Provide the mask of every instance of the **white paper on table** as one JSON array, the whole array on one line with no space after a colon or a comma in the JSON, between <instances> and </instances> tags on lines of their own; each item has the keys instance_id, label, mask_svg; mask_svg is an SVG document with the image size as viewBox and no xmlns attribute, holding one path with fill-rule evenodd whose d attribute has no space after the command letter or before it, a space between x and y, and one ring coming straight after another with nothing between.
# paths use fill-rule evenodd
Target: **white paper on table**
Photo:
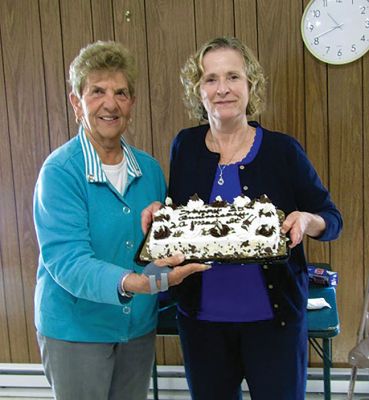
<instances>
[{"instance_id":1,"label":"white paper on table","mask_svg":"<svg viewBox=\"0 0 369 400\"><path fill-rule=\"evenodd\" d=\"M330 304L323 298L310 298L308 299L307 308L309 310L314 310L321 309L325 307L327 307L331 308Z\"/></svg>"}]
</instances>

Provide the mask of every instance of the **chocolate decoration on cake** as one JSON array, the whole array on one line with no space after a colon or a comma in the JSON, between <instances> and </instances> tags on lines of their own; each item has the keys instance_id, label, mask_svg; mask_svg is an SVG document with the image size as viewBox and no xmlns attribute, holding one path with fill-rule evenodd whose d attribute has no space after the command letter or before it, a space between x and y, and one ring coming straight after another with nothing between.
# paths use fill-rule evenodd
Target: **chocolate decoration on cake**
<instances>
[{"instance_id":1,"label":"chocolate decoration on cake","mask_svg":"<svg viewBox=\"0 0 369 400\"><path fill-rule=\"evenodd\" d=\"M261 203L271 203L270 199L264 194L260 196L259 201Z\"/></svg>"},{"instance_id":2,"label":"chocolate decoration on cake","mask_svg":"<svg viewBox=\"0 0 369 400\"><path fill-rule=\"evenodd\" d=\"M246 208L251 209L253 208L256 202L256 199L254 199L246 205Z\"/></svg>"},{"instance_id":3,"label":"chocolate decoration on cake","mask_svg":"<svg viewBox=\"0 0 369 400\"><path fill-rule=\"evenodd\" d=\"M170 216L168 215L163 214L161 215L155 217L155 215L153 219L155 221L164 221L164 220L168 221L170 220Z\"/></svg>"},{"instance_id":4,"label":"chocolate decoration on cake","mask_svg":"<svg viewBox=\"0 0 369 400\"><path fill-rule=\"evenodd\" d=\"M201 200L200 199L197 193L196 193L190 197L190 200L195 201Z\"/></svg>"},{"instance_id":5,"label":"chocolate decoration on cake","mask_svg":"<svg viewBox=\"0 0 369 400\"><path fill-rule=\"evenodd\" d=\"M225 207L227 206L227 202L222 200L223 201L216 200L214 201L213 201L210 205L215 208L220 208Z\"/></svg>"},{"instance_id":6,"label":"chocolate decoration on cake","mask_svg":"<svg viewBox=\"0 0 369 400\"><path fill-rule=\"evenodd\" d=\"M273 226L263 225L262 224L260 228L256 230L256 234L262 235L266 237L268 237L275 233L275 227Z\"/></svg>"},{"instance_id":7,"label":"chocolate decoration on cake","mask_svg":"<svg viewBox=\"0 0 369 400\"><path fill-rule=\"evenodd\" d=\"M217 222L216 222L215 226L209 230L209 232L212 236L217 237L223 237L227 235L230 230L230 228L226 225L222 225L221 223Z\"/></svg>"},{"instance_id":8,"label":"chocolate decoration on cake","mask_svg":"<svg viewBox=\"0 0 369 400\"><path fill-rule=\"evenodd\" d=\"M274 214L270 211L265 212L264 210L260 210L259 213L259 215L260 217L264 215L264 216L269 217L270 217Z\"/></svg>"},{"instance_id":9,"label":"chocolate decoration on cake","mask_svg":"<svg viewBox=\"0 0 369 400\"><path fill-rule=\"evenodd\" d=\"M166 226L161 226L156 232L155 230L153 235L155 240L156 239L159 240L164 239L169 237L171 233L170 229Z\"/></svg>"}]
</instances>

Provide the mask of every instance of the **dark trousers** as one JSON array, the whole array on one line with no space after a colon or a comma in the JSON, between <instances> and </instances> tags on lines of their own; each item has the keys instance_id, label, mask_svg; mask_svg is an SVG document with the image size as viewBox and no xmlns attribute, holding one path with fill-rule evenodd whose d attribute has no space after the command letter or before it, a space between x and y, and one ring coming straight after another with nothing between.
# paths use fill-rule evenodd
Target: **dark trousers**
<instances>
[{"instance_id":1,"label":"dark trousers","mask_svg":"<svg viewBox=\"0 0 369 400\"><path fill-rule=\"evenodd\" d=\"M307 368L307 328L306 321L279 326L273 321L263 321L252 323L222 323L194 320L180 314L178 319L179 329L185 364L186 375L191 394L193 400L240 400L240 387L242 380L246 379L252 400L301 400L305 399Z\"/></svg>"}]
</instances>

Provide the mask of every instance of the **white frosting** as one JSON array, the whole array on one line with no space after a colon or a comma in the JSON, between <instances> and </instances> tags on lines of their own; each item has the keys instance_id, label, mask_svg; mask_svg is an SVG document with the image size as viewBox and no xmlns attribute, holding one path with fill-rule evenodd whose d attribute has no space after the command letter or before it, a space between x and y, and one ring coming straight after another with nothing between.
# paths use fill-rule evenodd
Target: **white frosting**
<instances>
[{"instance_id":1,"label":"white frosting","mask_svg":"<svg viewBox=\"0 0 369 400\"><path fill-rule=\"evenodd\" d=\"M199 199L197 200L189 200L187 206L188 210L193 211L193 210L197 210L201 209L204 205L204 204L203 200Z\"/></svg>"},{"instance_id":2,"label":"white frosting","mask_svg":"<svg viewBox=\"0 0 369 400\"><path fill-rule=\"evenodd\" d=\"M235 258L237 259L260 258L278 255L280 251L280 241L285 242L285 237L280 232L280 222L276 207L264 196L250 204L250 198L240 196L235 199L233 204L225 207L216 207L204 204L202 200L190 200L186 206L181 206L175 209L169 206L164 207L155 213L154 220L149 239L148 252L153 259L160 258L181 252L189 259ZM163 234L164 238L158 236L158 231L162 233L165 229L169 229L169 235ZM216 202L221 202L222 198L217 198Z\"/></svg>"},{"instance_id":3,"label":"white frosting","mask_svg":"<svg viewBox=\"0 0 369 400\"><path fill-rule=\"evenodd\" d=\"M239 196L234 199L234 205L238 208L242 208L249 204L251 200L246 196Z\"/></svg>"}]
</instances>

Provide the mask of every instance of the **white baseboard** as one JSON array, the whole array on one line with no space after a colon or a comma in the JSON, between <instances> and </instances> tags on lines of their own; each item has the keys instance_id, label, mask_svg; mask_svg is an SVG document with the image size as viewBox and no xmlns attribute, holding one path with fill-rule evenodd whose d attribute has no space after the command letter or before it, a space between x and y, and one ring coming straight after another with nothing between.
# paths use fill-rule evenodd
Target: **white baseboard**
<instances>
[{"instance_id":1,"label":"white baseboard","mask_svg":"<svg viewBox=\"0 0 369 400\"><path fill-rule=\"evenodd\" d=\"M44 375L41 364L0 364L0 397L34 397L38 399L49 399L52 397L50 387ZM168 398L172 400L179 399L188 398L187 385L184 374L184 370L183 366L158 366L158 386L161 392L160 397L164 400ZM347 368L333 368L331 371L331 393L347 393L350 379L351 369ZM324 392L322 368L309 368L308 372L307 393L320 393ZM369 394L369 370L359 370L356 381L355 390L355 394ZM245 381L242 386L244 391L248 391ZM170 397L165 397L167 392Z\"/></svg>"}]
</instances>

